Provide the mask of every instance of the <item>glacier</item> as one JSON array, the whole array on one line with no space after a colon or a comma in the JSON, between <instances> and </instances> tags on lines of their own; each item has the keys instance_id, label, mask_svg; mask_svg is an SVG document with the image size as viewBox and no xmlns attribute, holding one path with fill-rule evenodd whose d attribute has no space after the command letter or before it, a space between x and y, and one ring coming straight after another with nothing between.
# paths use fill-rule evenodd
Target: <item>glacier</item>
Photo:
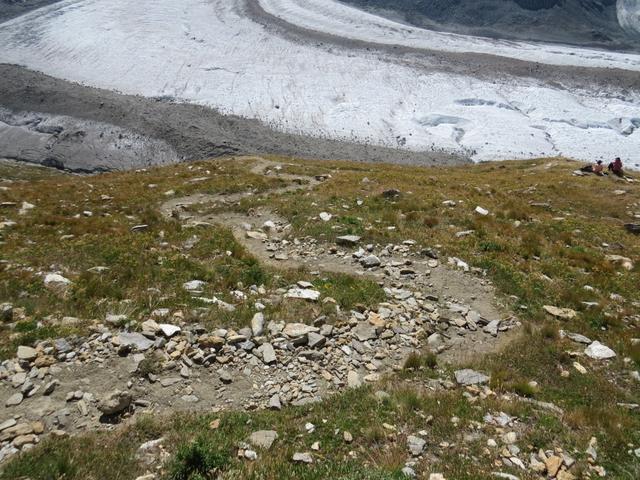
<instances>
[{"instance_id":1,"label":"glacier","mask_svg":"<svg viewBox=\"0 0 640 480\"><path fill-rule=\"evenodd\" d=\"M560 155L588 161L622 156L630 165L640 165L640 129L636 126L640 111L640 92L636 89L577 81L576 85L506 74L463 74L429 66L429 61L413 61L424 50L426 58L441 52L496 56L508 61L586 69L640 72L640 55L555 45L499 40L430 31L399 23L329 0L64 0L0 24L0 63L12 63L80 84L149 97L162 97L211 107L222 112L260 120L280 131L401 148L417 151L442 149L468 156L475 161L531 158ZM303 38L306 30L326 35L327 41ZM396 47L410 48L410 54L393 54ZM251 12L257 8L265 14L257 19ZM296 35L285 32L289 27L296 29ZM347 41L360 42L353 48Z\"/></svg>"}]
</instances>

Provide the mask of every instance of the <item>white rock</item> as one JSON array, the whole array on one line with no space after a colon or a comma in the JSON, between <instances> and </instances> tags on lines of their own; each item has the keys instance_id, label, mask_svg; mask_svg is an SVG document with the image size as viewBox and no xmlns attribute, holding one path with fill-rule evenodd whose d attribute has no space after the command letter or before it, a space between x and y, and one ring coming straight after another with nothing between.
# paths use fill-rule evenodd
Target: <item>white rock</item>
<instances>
[{"instance_id":1,"label":"white rock","mask_svg":"<svg viewBox=\"0 0 640 480\"><path fill-rule=\"evenodd\" d=\"M407 437L407 445L410 452L413 456L417 456L421 455L426 445L426 441L422 438L415 436L411 435Z\"/></svg>"},{"instance_id":2,"label":"white rock","mask_svg":"<svg viewBox=\"0 0 640 480\"><path fill-rule=\"evenodd\" d=\"M349 388L357 388L361 386L362 384L362 380L358 372L352 370L348 372L347 377L347 384Z\"/></svg>"},{"instance_id":3,"label":"white rock","mask_svg":"<svg viewBox=\"0 0 640 480\"><path fill-rule=\"evenodd\" d=\"M169 338L175 335L181 331L181 328L177 326L169 324L159 324L158 326L159 328L165 336Z\"/></svg>"},{"instance_id":4,"label":"white rock","mask_svg":"<svg viewBox=\"0 0 640 480\"><path fill-rule=\"evenodd\" d=\"M558 318L567 320L575 318L577 314L574 310L567 308L562 308L546 305L542 307L546 312L555 317Z\"/></svg>"},{"instance_id":5,"label":"white rock","mask_svg":"<svg viewBox=\"0 0 640 480\"><path fill-rule=\"evenodd\" d=\"M321 212L319 215L320 219L326 222L330 221L332 219L332 215L329 213L325 212Z\"/></svg>"},{"instance_id":6,"label":"white rock","mask_svg":"<svg viewBox=\"0 0 640 480\"><path fill-rule=\"evenodd\" d=\"M64 293L71 286L72 282L65 277L59 274L54 273L50 273L45 276L44 283L45 287L53 291Z\"/></svg>"},{"instance_id":7,"label":"white rock","mask_svg":"<svg viewBox=\"0 0 640 480\"><path fill-rule=\"evenodd\" d=\"M608 347L597 341L595 341L585 349L584 353L589 357L595 359L609 359L615 357L616 353Z\"/></svg>"},{"instance_id":8,"label":"white rock","mask_svg":"<svg viewBox=\"0 0 640 480\"><path fill-rule=\"evenodd\" d=\"M483 216L485 216L489 214L489 211L479 206L478 205L475 209L475 212Z\"/></svg>"},{"instance_id":9,"label":"white rock","mask_svg":"<svg viewBox=\"0 0 640 480\"><path fill-rule=\"evenodd\" d=\"M293 454L292 460L297 463L301 463L312 464L313 462L313 458L311 454L309 453L297 453L299 452Z\"/></svg>"},{"instance_id":10,"label":"white rock","mask_svg":"<svg viewBox=\"0 0 640 480\"><path fill-rule=\"evenodd\" d=\"M199 280L191 280L193 281L185 282L183 285L183 289L191 292L198 291L202 290L203 288L206 284L206 282Z\"/></svg>"},{"instance_id":11,"label":"white rock","mask_svg":"<svg viewBox=\"0 0 640 480\"><path fill-rule=\"evenodd\" d=\"M263 335L264 331L264 327L265 323L264 314L258 311L253 317L251 321L251 327L254 338L255 337Z\"/></svg>"},{"instance_id":12,"label":"white rock","mask_svg":"<svg viewBox=\"0 0 640 480\"><path fill-rule=\"evenodd\" d=\"M17 355L18 359L28 361L30 361L34 360L37 356L37 352L34 348L27 346L19 346L17 350Z\"/></svg>"},{"instance_id":13,"label":"white rock","mask_svg":"<svg viewBox=\"0 0 640 480\"><path fill-rule=\"evenodd\" d=\"M291 338L295 338L300 337L307 335L312 332L317 332L320 330L316 327L315 327L300 323L287 323L282 331L283 334Z\"/></svg>"},{"instance_id":14,"label":"white rock","mask_svg":"<svg viewBox=\"0 0 640 480\"><path fill-rule=\"evenodd\" d=\"M458 384L463 385L474 385L487 383L491 378L479 372L469 369L463 369L455 372L455 377Z\"/></svg>"},{"instance_id":15,"label":"white rock","mask_svg":"<svg viewBox=\"0 0 640 480\"><path fill-rule=\"evenodd\" d=\"M274 442L278 439L278 435L276 431L270 430L260 430L252 433L248 441L256 447L267 450L270 449Z\"/></svg>"},{"instance_id":16,"label":"white rock","mask_svg":"<svg viewBox=\"0 0 640 480\"><path fill-rule=\"evenodd\" d=\"M284 295L286 299L287 298L300 299L312 301L317 301L321 296L320 292L315 290L309 289L296 288L292 288Z\"/></svg>"}]
</instances>

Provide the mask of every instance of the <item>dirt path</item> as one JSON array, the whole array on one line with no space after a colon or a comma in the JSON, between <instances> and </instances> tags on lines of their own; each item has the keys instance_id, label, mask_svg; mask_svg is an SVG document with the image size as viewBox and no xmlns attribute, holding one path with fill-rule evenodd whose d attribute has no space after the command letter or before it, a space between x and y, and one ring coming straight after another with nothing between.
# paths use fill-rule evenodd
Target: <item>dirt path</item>
<instances>
[{"instance_id":1,"label":"dirt path","mask_svg":"<svg viewBox=\"0 0 640 480\"><path fill-rule=\"evenodd\" d=\"M303 267L310 272L325 272L349 274L369 278L392 291L407 289L456 305L465 305L486 319L502 319L515 325L505 306L499 302L494 288L487 280L451 267L436 260L408 256L409 248L400 248L399 253L391 252L381 254L382 266L374 269L363 268L359 260L351 254L361 246L333 251L331 246L319 244L312 246L292 241L288 222L266 208L258 208L249 215L231 211L208 213L209 207L218 207L232 206L244 198L257 196L249 191L228 195L194 194L169 200L160 206L163 216L173 218L189 226L221 225L231 230L236 240L262 263L275 268L293 270ZM446 338L446 347L440 354L444 360L455 364L468 362L479 356L498 350L511 341L515 333L510 329L497 336L485 333L482 328L463 333L459 332ZM293 191L311 190L330 178L329 174L316 177L279 173L280 164L260 157L248 157L243 160L252 162L251 173L275 177L293 183L285 187L270 190L258 196L278 195ZM202 213L193 210L196 205L207 206ZM265 231L263 227L266 222L271 222L275 227Z\"/></svg>"}]
</instances>

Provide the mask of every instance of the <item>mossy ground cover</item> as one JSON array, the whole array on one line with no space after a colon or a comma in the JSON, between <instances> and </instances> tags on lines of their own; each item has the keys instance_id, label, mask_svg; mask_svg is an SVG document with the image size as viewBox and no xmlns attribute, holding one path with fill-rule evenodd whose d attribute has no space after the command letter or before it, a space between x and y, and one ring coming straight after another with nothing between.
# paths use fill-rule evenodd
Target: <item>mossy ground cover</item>
<instances>
[{"instance_id":1,"label":"mossy ground cover","mask_svg":"<svg viewBox=\"0 0 640 480\"><path fill-rule=\"evenodd\" d=\"M559 159L495 163L444 169L278 159L290 174L331 174L332 178L311 191L244 199L236 208L243 210L263 206L292 222L292 237L311 237L331 245L338 235L357 234L367 243L398 243L409 239L438 251L443 260L452 255L482 269L524 324L520 338L503 351L474 361L472 366L491 374L496 397L469 403L460 390L433 393L427 387L430 377L450 375L450 366L434 366L428 352L378 386L391 394L389 401L379 402L368 388L349 392L312 407L288 408L281 412L233 412L197 417L179 415L172 419L142 419L113 433L97 433L70 439L48 441L6 465L0 478L122 479L141 473L133 454L140 442L169 435L174 456L167 465L166 478L398 478L406 457L405 435L424 429L429 432L429 450L435 454L420 470L443 472L448 479L488 478L497 467L483 444L461 441L487 411L502 411L518 416L527 427L521 445L532 450L561 446L586 463L584 451L591 436L598 438L600 460L610 478L633 479L640 477L640 461L628 451L640 447L640 414L622 405L640 403L639 385L628 373L640 367L640 347L631 340L640 337L638 318L640 240L622 227L640 212L640 186L609 178L571 176L578 164ZM144 171L84 177L25 172L24 168L0 167L8 190L0 191L0 202L29 202L37 206L23 217L8 209L0 213L18 224L2 231L0 298L26 310L27 321L2 336L5 355L12 355L17 344L84 331L83 324L67 328L48 319L69 316L101 320L107 312L124 313L139 321L157 307L189 309L200 306L180 288L183 282L197 278L210 282L207 293L223 299L239 283L284 287L305 273L274 271L259 264L223 229L181 229L179 223L161 217L157 208L171 189L177 196L193 192L230 193L252 189L258 192L282 185L282 180L247 173L248 162L217 160ZM343 275L327 275L315 285L347 308L379 303L382 293L373 283ZM578 332L614 348L617 358L605 363L578 358L588 371L583 375L574 370L572 353L580 347L558 335L558 329ZM261 427L277 430L280 437L274 448L252 464L235 458L236 444ZM73 290L63 299L46 291L37 273L59 269L72 272ZM210 325L247 322L253 313L250 308L230 315L213 309L205 319ZM321 450L314 465L295 465L290 461L293 451L307 451L313 441L321 441ZM554 403L566 412L560 417L524 402L502 401L501 394ZM560 321L545 315L543 304L571 308L579 312L574 320ZM635 265L630 271L606 259L611 253L632 259ZM293 319L323 312L301 310L271 313ZM336 430L348 429L354 436L353 444L346 444ZM306 435L303 426L308 421L318 426L316 435ZM381 192L394 188L401 192L398 198L385 198ZM316 221L322 210L334 214L330 222ZM86 270L103 265L110 269L99 276ZM195 234L200 239L187 253L183 247ZM490 211L486 217L473 212L477 205ZM131 232L131 226L148 224L144 232ZM209 423L220 417L220 429L211 430ZM398 431L385 430L383 423L396 426ZM460 238L455 233L468 230L474 232ZM512 471L524 479L529 474Z\"/></svg>"}]
</instances>

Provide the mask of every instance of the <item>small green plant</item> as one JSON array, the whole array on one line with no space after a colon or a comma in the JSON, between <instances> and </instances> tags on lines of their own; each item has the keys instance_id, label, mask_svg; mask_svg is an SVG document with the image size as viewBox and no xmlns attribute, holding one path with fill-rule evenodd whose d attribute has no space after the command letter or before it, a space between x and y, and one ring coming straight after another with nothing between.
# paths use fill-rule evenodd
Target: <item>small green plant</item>
<instances>
[{"instance_id":1,"label":"small green plant","mask_svg":"<svg viewBox=\"0 0 640 480\"><path fill-rule=\"evenodd\" d=\"M434 353L430 351L424 352L414 352L410 353L406 359L403 365L403 370L407 371L410 370L418 370L422 368L426 368L433 369L437 366L437 357Z\"/></svg>"},{"instance_id":2,"label":"small green plant","mask_svg":"<svg viewBox=\"0 0 640 480\"><path fill-rule=\"evenodd\" d=\"M219 477L217 476L228 467L231 462L230 456L224 452L220 451L212 442L201 437L186 445L181 446L176 454L174 459L170 466L168 480L212 480Z\"/></svg>"},{"instance_id":3,"label":"small green plant","mask_svg":"<svg viewBox=\"0 0 640 480\"><path fill-rule=\"evenodd\" d=\"M156 354L152 354L146 356L138 365L137 373L144 378L148 377L150 374L157 375L162 372L162 367L160 358Z\"/></svg>"}]
</instances>

